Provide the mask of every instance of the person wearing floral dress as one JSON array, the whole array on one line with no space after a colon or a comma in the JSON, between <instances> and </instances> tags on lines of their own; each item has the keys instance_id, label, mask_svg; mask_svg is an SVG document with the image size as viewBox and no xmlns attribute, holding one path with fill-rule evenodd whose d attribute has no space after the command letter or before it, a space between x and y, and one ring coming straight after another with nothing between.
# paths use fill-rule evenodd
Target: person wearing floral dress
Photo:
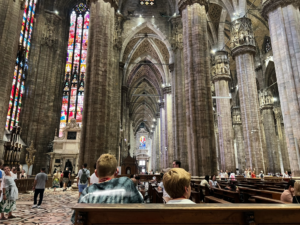
<instances>
[{"instance_id":1,"label":"person wearing floral dress","mask_svg":"<svg viewBox=\"0 0 300 225\"><path fill-rule=\"evenodd\" d=\"M4 213L8 213L8 218L14 218L16 217L12 215L12 212L16 210L16 201L18 197L18 189L13 178L10 173L10 168L9 166L5 166L4 168L5 176L3 179L2 183L3 187L2 185L3 198L0 204L0 208L1 218L0 220L7 220L7 219L4 215Z\"/></svg>"}]
</instances>

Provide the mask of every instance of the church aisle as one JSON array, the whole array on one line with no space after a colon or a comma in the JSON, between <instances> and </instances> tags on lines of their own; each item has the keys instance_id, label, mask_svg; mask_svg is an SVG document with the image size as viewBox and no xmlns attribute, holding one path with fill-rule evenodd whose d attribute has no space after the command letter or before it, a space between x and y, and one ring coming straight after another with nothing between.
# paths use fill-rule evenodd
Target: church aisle
<instances>
[{"instance_id":1,"label":"church aisle","mask_svg":"<svg viewBox=\"0 0 300 225\"><path fill-rule=\"evenodd\" d=\"M17 202L17 210L12 214L18 218L5 221L1 221L1 224L9 224L18 225L22 224L29 225L44 225L48 224L57 225L65 225L72 224L70 220L72 213L71 207L77 202L78 198L78 192L70 191L65 192L59 191L53 192L51 189L49 192L48 188L45 193L41 209L32 209L33 201L33 194L19 194L19 198Z\"/></svg>"}]
</instances>

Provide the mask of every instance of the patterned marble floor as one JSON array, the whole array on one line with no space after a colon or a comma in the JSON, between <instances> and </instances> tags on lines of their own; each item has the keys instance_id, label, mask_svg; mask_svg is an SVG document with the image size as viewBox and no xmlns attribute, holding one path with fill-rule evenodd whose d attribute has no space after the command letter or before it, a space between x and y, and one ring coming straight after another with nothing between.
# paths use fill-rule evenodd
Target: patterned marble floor
<instances>
[{"instance_id":1,"label":"patterned marble floor","mask_svg":"<svg viewBox=\"0 0 300 225\"><path fill-rule=\"evenodd\" d=\"M0 224L21 225L19 224L32 225L47 225L45 224L54 225L65 225L72 224L70 220L72 213L71 207L78 201L78 191L68 191L64 192L60 190L60 191L53 192L53 190L46 190L42 204L42 209L31 209L33 202L33 193L27 194L19 194L19 198L17 202L17 210L12 213L18 218L2 221L4 220L0 220Z\"/></svg>"}]
</instances>

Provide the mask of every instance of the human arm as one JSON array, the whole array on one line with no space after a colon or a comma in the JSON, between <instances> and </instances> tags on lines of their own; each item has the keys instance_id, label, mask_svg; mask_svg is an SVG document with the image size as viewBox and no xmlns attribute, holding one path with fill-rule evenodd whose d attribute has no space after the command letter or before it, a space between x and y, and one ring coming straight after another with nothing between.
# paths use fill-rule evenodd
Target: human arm
<instances>
[{"instance_id":1,"label":"human arm","mask_svg":"<svg viewBox=\"0 0 300 225\"><path fill-rule=\"evenodd\" d=\"M219 189L221 189L220 185L219 185L217 181L216 183Z\"/></svg>"},{"instance_id":2,"label":"human arm","mask_svg":"<svg viewBox=\"0 0 300 225\"><path fill-rule=\"evenodd\" d=\"M213 188L212 183L213 182L209 181L209 185L211 189Z\"/></svg>"},{"instance_id":3,"label":"human arm","mask_svg":"<svg viewBox=\"0 0 300 225\"><path fill-rule=\"evenodd\" d=\"M71 172L69 172L68 177L70 181L71 179Z\"/></svg>"}]
</instances>

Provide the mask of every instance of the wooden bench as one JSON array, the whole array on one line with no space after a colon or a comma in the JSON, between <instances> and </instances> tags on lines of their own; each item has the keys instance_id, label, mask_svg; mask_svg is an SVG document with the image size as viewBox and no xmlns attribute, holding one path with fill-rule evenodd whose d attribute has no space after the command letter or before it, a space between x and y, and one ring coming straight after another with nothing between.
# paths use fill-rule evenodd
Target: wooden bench
<instances>
[{"instance_id":1,"label":"wooden bench","mask_svg":"<svg viewBox=\"0 0 300 225\"><path fill-rule=\"evenodd\" d=\"M229 202L222 199L217 198L213 196L205 196L205 203L216 203L229 204L233 204Z\"/></svg>"},{"instance_id":2,"label":"wooden bench","mask_svg":"<svg viewBox=\"0 0 300 225\"><path fill-rule=\"evenodd\" d=\"M155 196L155 201L154 199L153 203L163 203L163 191L158 190L158 188L154 188L155 192L154 194Z\"/></svg>"},{"instance_id":3,"label":"wooden bench","mask_svg":"<svg viewBox=\"0 0 300 225\"><path fill-rule=\"evenodd\" d=\"M278 200L267 198L259 196L252 196L252 198L254 198L257 204L258 203L266 203L281 204L293 204L291 203L285 202Z\"/></svg>"},{"instance_id":4,"label":"wooden bench","mask_svg":"<svg viewBox=\"0 0 300 225\"><path fill-rule=\"evenodd\" d=\"M234 203L240 203L239 193L237 192L221 189L215 188L214 188L213 187L214 196L220 198L224 199L222 198L226 197L232 199Z\"/></svg>"},{"instance_id":5,"label":"wooden bench","mask_svg":"<svg viewBox=\"0 0 300 225\"><path fill-rule=\"evenodd\" d=\"M146 225L154 224L158 225L169 224L183 225L190 224L199 224L214 225L218 224L237 225L250 225L248 224L269 225L273 224L280 225L294 225L299 224L299 206L295 204L217 204L211 203L209 204L201 204L187 205L183 204L179 205L167 204L77 204L72 207L75 212L75 225L97 225L101 224L110 225L120 224L125 225L137 224L135 225L148 224Z\"/></svg>"},{"instance_id":6,"label":"wooden bench","mask_svg":"<svg viewBox=\"0 0 300 225\"><path fill-rule=\"evenodd\" d=\"M245 199L245 202L248 202L249 197L254 196L259 196L273 199L278 200L280 200L281 196L281 193L279 192L270 191L266 190L251 189L249 188L239 187L240 193L244 195Z\"/></svg>"}]
</instances>

